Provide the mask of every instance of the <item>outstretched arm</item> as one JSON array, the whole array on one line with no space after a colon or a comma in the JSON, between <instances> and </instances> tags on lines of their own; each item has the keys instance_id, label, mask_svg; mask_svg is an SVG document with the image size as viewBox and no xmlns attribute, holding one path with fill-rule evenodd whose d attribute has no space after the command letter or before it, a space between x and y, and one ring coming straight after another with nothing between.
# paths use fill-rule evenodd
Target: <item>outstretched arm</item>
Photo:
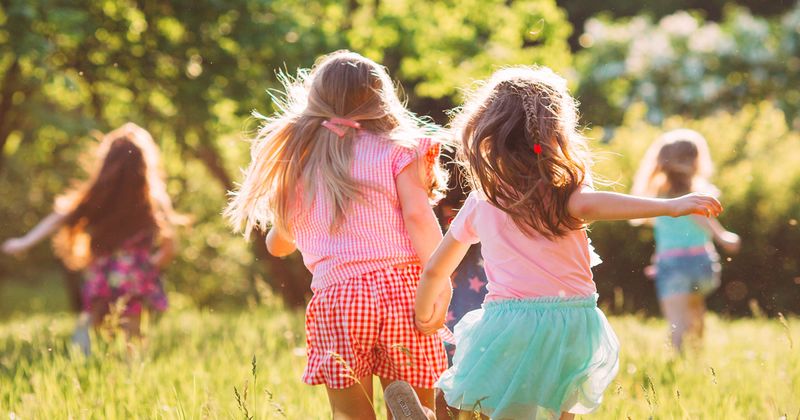
<instances>
[{"instance_id":1,"label":"outstretched arm","mask_svg":"<svg viewBox=\"0 0 800 420\"><path fill-rule=\"evenodd\" d=\"M707 230L712 233L714 241L718 243L725 251L731 254L735 254L739 251L741 244L741 238L736 234L726 230L716 218L707 218L695 217L694 220Z\"/></svg>"},{"instance_id":2,"label":"outstretched arm","mask_svg":"<svg viewBox=\"0 0 800 420\"><path fill-rule=\"evenodd\" d=\"M421 174L422 166L418 160L410 164L397 175L396 185L404 222L413 246L422 265L425 266L437 245L442 239L441 229L429 201L427 190L423 184L423 178Z\"/></svg>"},{"instance_id":3,"label":"outstretched arm","mask_svg":"<svg viewBox=\"0 0 800 420\"><path fill-rule=\"evenodd\" d=\"M717 216L722 210L721 205L717 199L711 196L694 193L671 199L646 198L610 192L597 192L586 186L571 195L568 204L568 210L572 216L585 220L618 220L648 218L660 216L670 216L675 217L693 214L705 216Z\"/></svg>"},{"instance_id":4,"label":"outstretched arm","mask_svg":"<svg viewBox=\"0 0 800 420\"><path fill-rule=\"evenodd\" d=\"M270 254L277 257L285 257L293 253L296 249L295 241L291 234L284 232L273 225L273 228L267 233L266 243L267 249Z\"/></svg>"},{"instance_id":5,"label":"outstretched arm","mask_svg":"<svg viewBox=\"0 0 800 420\"><path fill-rule=\"evenodd\" d=\"M43 219L30 231L22 237L9 239L3 243L2 248L3 252L14 255L18 255L28 250L44 239L48 237L54 232L62 226L67 216L54 212Z\"/></svg>"},{"instance_id":6,"label":"outstretched arm","mask_svg":"<svg viewBox=\"0 0 800 420\"><path fill-rule=\"evenodd\" d=\"M447 311L452 293L450 278L451 274L455 271L469 249L470 244L460 242L454 238L452 232L448 232L434 252L424 270L417 291L415 306L415 323L418 330L424 334L432 334L444 324Z\"/></svg>"}]
</instances>

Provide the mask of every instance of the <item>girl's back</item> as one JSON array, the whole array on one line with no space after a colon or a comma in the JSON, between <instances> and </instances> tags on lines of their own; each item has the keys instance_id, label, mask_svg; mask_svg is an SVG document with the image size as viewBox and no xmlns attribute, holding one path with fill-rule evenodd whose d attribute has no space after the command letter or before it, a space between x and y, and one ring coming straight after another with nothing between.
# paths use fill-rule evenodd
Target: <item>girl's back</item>
<instances>
[{"instance_id":1,"label":"girl's back","mask_svg":"<svg viewBox=\"0 0 800 420\"><path fill-rule=\"evenodd\" d=\"M587 220L607 220L717 212L721 208L713 198L689 197L671 200L650 200L592 190L584 138L578 134L575 104L566 87L566 81L546 69L514 68L499 71L466 103L454 121L455 132L460 135L464 160L474 190L426 266L417 294L415 312L417 327L428 333L441 325L449 287L449 275L468 252L470 244L481 241L489 292L482 308L465 315L454 328L457 349L451 366L437 383L449 405L471 413L477 406L483 414L495 418L572 418L564 413L587 414L597 407L618 369L618 340L598 305L591 273L592 257L586 232Z\"/></svg>"},{"instance_id":2,"label":"girl's back","mask_svg":"<svg viewBox=\"0 0 800 420\"><path fill-rule=\"evenodd\" d=\"M424 158L426 171L430 172L438 156L439 147L427 138L421 139L417 150L403 146L386 136L359 129L353 143L353 157L350 174L356 182L369 187L362 190L362 199L351 202L349 209L334 229L330 229L330 217L334 206L320 190L325 187L319 179L314 185L313 194L299 193L298 197L312 197L311 203L305 203L300 200L295 204L292 233L306 265L313 274L312 288L317 289L325 287L337 279L349 278L390 266L409 263L418 263L419 259L406 230L395 181L399 173L420 156Z\"/></svg>"},{"instance_id":3,"label":"girl's back","mask_svg":"<svg viewBox=\"0 0 800 420\"><path fill-rule=\"evenodd\" d=\"M573 230L560 237L548 238L542 235L528 235L514 224L508 214L480 197L478 193L472 192L450 227L450 231L457 240L466 243L481 243L485 269L488 281L486 301L498 299L516 299L543 296L587 296L596 292L590 267L591 261L588 239L585 230Z\"/></svg>"},{"instance_id":4,"label":"girl's back","mask_svg":"<svg viewBox=\"0 0 800 420\"><path fill-rule=\"evenodd\" d=\"M667 251L694 248L701 248L706 246L711 240L711 234L695 221L693 216L686 216L675 218L662 216L655 219L653 224L656 247L656 255Z\"/></svg>"},{"instance_id":5,"label":"girl's back","mask_svg":"<svg viewBox=\"0 0 800 420\"><path fill-rule=\"evenodd\" d=\"M302 378L306 384L327 386L334 418L374 418L373 408L359 384L378 375L384 384L397 378L413 385L422 401L432 407L434 382L447 365L441 339L420 335L413 327L413 301L422 265L442 236L430 203L440 195L445 182L438 160L438 145L426 137L424 124L406 110L397 97L393 83L382 66L353 52L339 51L321 59L310 72L301 71L297 80L291 79L287 85L287 102L276 115L268 119L253 147L252 159L241 187L226 211L236 226L270 228L265 242L271 255L286 256L299 249L313 277L313 295L306 309L306 338L308 361Z\"/></svg>"}]
</instances>

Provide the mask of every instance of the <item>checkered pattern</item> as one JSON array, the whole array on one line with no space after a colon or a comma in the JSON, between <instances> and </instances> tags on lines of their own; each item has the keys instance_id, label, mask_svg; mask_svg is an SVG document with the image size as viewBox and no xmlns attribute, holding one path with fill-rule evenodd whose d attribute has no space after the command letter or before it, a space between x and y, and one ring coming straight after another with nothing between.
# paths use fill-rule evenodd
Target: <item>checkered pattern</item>
<instances>
[{"instance_id":1,"label":"checkered pattern","mask_svg":"<svg viewBox=\"0 0 800 420\"><path fill-rule=\"evenodd\" d=\"M374 187L365 189L363 202L353 202L337 230L331 231L330 224L333 207L324 194L314 192L312 203L298 202L295 206L297 213L292 219L292 232L306 265L313 275L311 289L318 290L345 279L354 278L366 273L401 264L418 263L418 259L404 224L395 181L398 174L411 163L418 159L422 159L430 175L439 154L439 145L427 138L406 140L402 142L361 130L354 140L352 175L355 180ZM318 191L325 187L320 181L316 186ZM300 193L298 201L307 195Z\"/></svg>"},{"instance_id":2,"label":"checkered pattern","mask_svg":"<svg viewBox=\"0 0 800 420\"><path fill-rule=\"evenodd\" d=\"M306 326L308 363L303 376L303 382L312 385L324 384L330 388L341 389L354 385L355 380L372 374L383 378L404 380L417 387L432 388L435 382L447 366L447 358L442 341L437 335L423 336L415 329L413 309L416 289L420 273L419 265L409 265L401 268L393 267L366 274L359 277L339 282L327 288L316 291L308 306L306 314Z\"/></svg>"}]
</instances>

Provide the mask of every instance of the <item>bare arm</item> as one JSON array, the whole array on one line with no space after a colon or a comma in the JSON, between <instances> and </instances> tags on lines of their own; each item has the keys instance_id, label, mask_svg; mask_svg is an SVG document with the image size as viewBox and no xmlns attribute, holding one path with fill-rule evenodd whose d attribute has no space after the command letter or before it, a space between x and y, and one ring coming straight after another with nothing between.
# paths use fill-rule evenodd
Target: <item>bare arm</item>
<instances>
[{"instance_id":1,"label":"bare arm","mask_svg":"<svg viewBox=\"0 0 800 420\"><path fill-rule=\"evenodd\" d=\"M422 170L419 159L401 171L396 178L396 185L404 222L413 246L422 265L425 266L434 250L442 238L441 229L429 202L427 190L423 184Z\"/></svg>"},{"instance_id":2,"label":"bare arm","mask_svg":"<svg viewBox=\"0 0 800 420\"><path fill-rule=\"evenodd\" d=\"M171 237L162 237L158 251L152 255L150 260L152 264L160 269L163 268L171 262L175 255L176 249L175 238Z\"/></svg>"},{"instance_id":3,"label":"bare arm","mask_svg":"<svg viewBox=\"0 0 800 420\"><path fill-rule=\"evenodd\" d=\"M721 204L713 197L694 193L671 199L646 198L610 192L599 192L585 187L571 195L568 204L568 210L572 216L585 220L618 220L648 218L659 216L671 216L675 217L692 214L696 214L704 216L717 216L722 210Z\"/></svg>"},{"instance_id":4,"label":"bare arm","mask_svg":"<svg viewBox=\"0 0 800 420\"><path fill-rule=\"evenodd\" d=\"M444 324L448 306L452 293L450 278L451 274L455 271L469 249L470 245L460 242L453 237L452 233L448 232L435 251L426 265L421 277L417 290L415 305L415 324L422 334L430 334L434 332Z\"/></svg>"},{"instance_id":5,"label":"bare arm","mask_svg":"<svg viewBox=\"0 0 800 420\"><path fill-rule=\"evenodd\" d=\"M270 254L277 257L285 257L297 250L294 238L288 233L282 231L276 227L274 227L267 233L266 243L267 249Z\"/></svg>"},{"instance_id":6,"label":"bare arm","mask_svg":"<svg viewBox=\"0 0 800 420\"><path fill-rule=\"evenodd\" d=\"M708 218L694 217L694 220L704 228L712 233L714 241L720 245L727 252L733 254L737 253L739 251L741 244L741 238L736 234L726 230L716 218Z\"/></svg>"},{"instance_id":7,"label":"bare arm","mask_svg":"<svg viewBox=\"0 0 800 420\"><path fill-rule=\"evenodd\" d=\"M16 255L20 254L31 248L44 239L48 237L54 232L62 226L67 216L54 212L43 219L30 231L22 237L9 239L3 243L2 248L4 253Z\"/></svg>"}]
</instances>

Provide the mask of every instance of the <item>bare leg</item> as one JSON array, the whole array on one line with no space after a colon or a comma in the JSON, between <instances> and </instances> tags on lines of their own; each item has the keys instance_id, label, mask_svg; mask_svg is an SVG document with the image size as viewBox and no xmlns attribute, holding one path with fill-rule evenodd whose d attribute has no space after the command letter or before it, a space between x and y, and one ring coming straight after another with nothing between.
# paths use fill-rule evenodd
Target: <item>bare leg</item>
<instances>
[{"instance_id":1,"label":"bare leg","mask_svg":"<svg viewBox=\"0 0 800 420\"><path fill-rule=\"evenodd\" d=\"M434 388L420 388L412 386L420 401L422 405L433 413L435 408ZM384 391L386 387L396 379L380 378L381 384ZM387 406L387 420L392 420L392 416Z\"/></svg>"},{"instance_id":2,"label":"bare leg","mask_svg":"<svg viewBox=\"0 0 800 420\"><path fill-rule=\"evenodd\" d=\"M673 294L661 300L661 308L670 328L672 344L676 351L681 351L683 344L683 338L690 326L690 316L689 300L693 294Z\"/></svg>"},{"instance_id":3,"label":"bare leg","mask_svg":"<svg viewBox=\"0 0 800 420\"><path fill-rule=\"evenodd\" d=\"M140 338L141 334L140 326L141 322L141 314L132 314L130 315L124 315L121 320L121 326L125 333L127 339L136 338Z\"/></svg>"},{"instance_id":4,"label":"bare leg","mask_svg":"<svg viewBox=\"0 0 800 420\"><path fill-rule=\"evenodd\" d=\"M435 391L435 399L436 415L438 419L451 419L451 416L455 416L458 412L458 410L448 406L446 401L444 397L444 394L441 390L437 389Z\"/></svg>"},{"instance_id":5,"label":"bare leg","mask_svg":"<svg viewBox=\"0 0 800 420\"><path fill-rule=\"evenodd\" d=\"M689 331L691 333L692 343L694 346L699 347L702 345L702 339L704 331L704 317L706 309L704 296L697 294L692 294L689 299L690 326Z\"/></svg>"},{"instance_id":6,"label":"bare leg","mask_svg":"<svg viewBox=\"0 0 800 420\"><path fill-rule=\"evenodd\" d=\"M560 420L573 420L575 416L576 415L572 413L562 412L560 418Z\"/></svg>"},{"instance_id":7,"label":"bare leg","mask_svg":"<svg viewBox=\"0 0 800 420\"><path fill-rule=\"evenodd\" d=\"M360 378L360 384L357 383L350 387L345 389L336 389L326 388L331 407L333 420L374 420L376 417L372 404L373 397L372 386L372 375Z\"/></svg>"}]
</instances>

